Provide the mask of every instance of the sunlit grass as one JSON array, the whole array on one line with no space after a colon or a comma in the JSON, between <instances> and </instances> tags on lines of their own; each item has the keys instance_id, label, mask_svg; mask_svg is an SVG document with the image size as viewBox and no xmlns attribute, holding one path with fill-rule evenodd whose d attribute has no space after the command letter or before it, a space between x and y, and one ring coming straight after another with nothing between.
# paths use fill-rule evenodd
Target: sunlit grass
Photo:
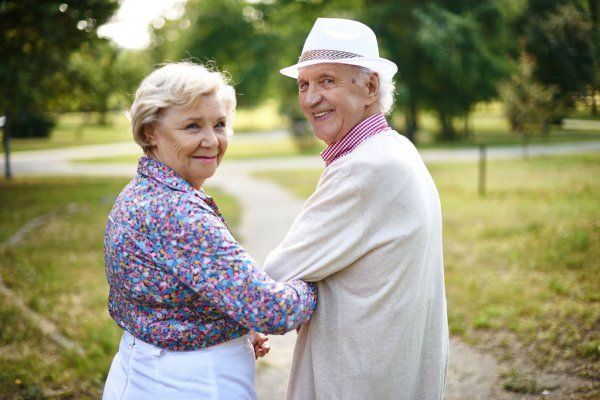
<instances>
[{"instance_id":1,"label":"sunlit grass","mask_svg":"<svg viewBox=\"0 0 600 400\"><path fill-rule=\"evenodd\" d=\"M57 124L49 139L13 139L11 146L13 151L44 149L131 141L129 121L124 111L109 112L108 125L98 125L96 113L69 113L59 116ZM500 103L495 102L487 104L482 103L476 106L469 119L469 126L472 133L469 139L459 136L454 143L436 143L436 134L439 130L436 114L428 111L421 112L419 118L419 130L416 136L418 144L423 147L435 146L471 146L481 143L492 145L499 145L520 143L521 138L509 132L509 128ZM254 108L237 109L234 130L241 137L247 132L282 130L288 130L288 121L278 113L278 104L273 101L268 101ZM284 142L274 143L266 150L248 145L246 149L239 149L232 151L231 158L296 155L308 153L317 155L319 147L300 151L291 138ZM600 130L569 130L554 126L548 136L535 135L530 141L536 143L575 141L600 139ZM393 126L400 132L404 132L404 120L401 112L396 112L392 120ZM464 123L458 120L456 126L458 131L463 129ZM580 117L585 114L576 111L573 116ZM5 151L0 147L0 152Z\"/></svg>"},{"instance_id":2,"label":"sunlit grass","mask_svg":"<svg viewBox=\"0 0 600 400\"><path fill-rule=\"evenodd\" d=\"M279 137L273 139L257 141L257 142L248 141L238 142L234 136L231 140L226 155L226 159L236 159L259 158L280 157L315 154L319 153L327 146L322 142L315 141L313 146L308 148L300 148L290 135Z\"/></svg>"},{"instance_id":3,"label":"sunlit grass","mask_svg":"<svg viewBox=\"0 0 600 400\"><path fill-rule=\"evenodd\" d=\"M107 313L107 287L103 262L103 233L106 217L116 196L126 183L123 179L85 178L31 178L15 180L9 183L0 180L0 243L5 241L30 219L52 212L48 221L25 237L23 243L0 252L0 272L7 285L32 309L55 323L63 334L83 347L86 354L81 356L64 351L39 332L5 297L0 299L0 398L12 399L65 398L99 398L111 360L116 351L121 333ZM231 225L237 224L239 211L234 200L210 188L206 191L215 197Z\"/></svg>"},{"instance_id":4,"label":"sunlit grass","mask_svg":"<svg viewBox=\"0 0 600 400\"><path fill-rule=\"evenodd\" d=\"M476 163L430 164L429 168L439 190L443 207L445 264L449 319L452 333L463 336L467 341L480 342L492 336L512 335L531 350L529 356L539 367L568 359L575 364L578 375L600 379L600 209L598 201L600 197L600 153L587 155L490 162L488 168L487 194L478 196ZM263 172L257 175L277 181L304 199L314 190L320 171L297 171Z\"/></svg>"},{"instance_id":5,"label":"sunlit grass","mask_svg":"<svg viewBox=\"0 0 600 400\"><path fill-rule=\"evenodd\" d=\"M280 129L284 129L287 125L287 120L278 113L278 106L276 102L272 101L268 101L263 104L255 108L249 109L238 109L236 112L234 124L234 131L239 133L257 131L270 131Z\"/></svg>"},{"instance_id":6,"label":"sunlit grass","mask_svg":"<svg viewBox=\"0 0 600 400\"><path fill-rule=\"evenodd\" d=\"M238 138L245 139L240 135L236 135L230 139L229 145L224 160L233 159L265 158L278 157L285 157L301 155L310 155L319 154L326 146L321 142L315 142L314 147L310 148L300 149L290 136L283 136L274 138L264 139L255 142L244 140L240 142ZM111 157L102 157L77 160L74 162L83 163L136 163L140 155L122 155Z\"/></svg>"},{"instance_id":7,"label":"sunlit grass","mask_svg":"<svg viewBox=\"0 0 600 400\"><path fill-rule=\"evenodd\" d=\"M11 150L16 151L46 149L118 142L128 142L133 140L130 131L130 122L124 110L109 113L107 125L102 125L97 122L97 113L66 113L59 116L50 137L46 139L11 139ZM238 109L235 116L234 130L239 133L251 131L269 131L284 128L286 124L285 119L277 113L277 105L271 101L252 109ZM4 148L0 148L0 152L4 152Z\"/></svg>"},{"instance_id":8,"label":"sunlit grass","mask_svg":"<svg viewBox=\"0 0 600 400\"><path fill-rule=\"evenodd\" d=\"M424 111L419 114L418 123L419 128L416 135L419 146L424 147L454 146L461 147L479 144L498 145L506 145L520 143L523 139L510 131L509 124L505 117L503 107L499 101L489 103L481 103L476 106L468 119L468 124L470 135L467 139L462 135L465 125L463 120L454 121L458 136L453 143L442 143L436 142L436 136L440 129L436 114L430 111ZM532 143L547 143L571 141L594 140L600 139L600 129L594 130L581 130L565 129L560 126L552 126L549 134L545 136L537 134L527 139ZM395 113L392 121L396 129L401 133L404 129L404 118L402 113ZM574 113L574 117L580 118L581 113Z\"/></svg>"},{"instance_id":9,"label":"sunlit grass","mask_svg":"<svg viewBox=\"0 0 600 400\"><path fill-rule=\"evenodd\" d=\"M57 122L49 138L37 138L19 139L13 138L11 141L11 151L35 150L109 143L120 142L126 142L132 140L129 134L129 122L124 112L110 112L108 119L108 123L105 125L97 124L95 113L69 113L63 114L58 117ZM3 146L0 150L0 152L4 152Z\"/></svg>"}]
</instances>

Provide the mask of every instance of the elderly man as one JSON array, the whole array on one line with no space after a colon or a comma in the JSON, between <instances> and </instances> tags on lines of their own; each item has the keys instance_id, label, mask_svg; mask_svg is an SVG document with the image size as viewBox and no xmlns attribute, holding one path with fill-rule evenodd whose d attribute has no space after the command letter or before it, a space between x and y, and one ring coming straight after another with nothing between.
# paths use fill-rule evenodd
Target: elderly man
<instances>
[{"instance_id":1,"label":"elderly man","mask_svg":"<svg viewBox=\"0 0 600 400\"><path fill-rule=\"evenodd\" d=\"M358 400L441 399L445 384L448 349L448 332L444 283L440 202L435 185L416 149L409 141L389 127L384 116L391 108L393 100L393 76L398 68L394 63L379 57L376 36L365 24L350 20L318 18L307 39L298 64L281 70L283 74L297 79L300 105L316 136L328 145L322 154L326 166L315 191L308 200L283 241L266 259L265 270L277 280L301 279L317 283L319 291L318 307L311 320L300 329L296 345L287 398L293 400Z\"/></svg>"}]
</instances>

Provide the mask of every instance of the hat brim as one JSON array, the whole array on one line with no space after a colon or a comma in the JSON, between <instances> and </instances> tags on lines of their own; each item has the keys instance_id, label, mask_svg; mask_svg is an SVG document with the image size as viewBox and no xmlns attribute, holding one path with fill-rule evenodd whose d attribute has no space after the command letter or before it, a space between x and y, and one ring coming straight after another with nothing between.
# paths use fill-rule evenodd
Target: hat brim
<instances>
[{"instance_id":1,"label":"hat brim","mask_svg":"<svg viewBox=\"0 0 600 400\"><path fill-rule=\"evenodd\" d=\"M299 69L308 66L319 64L324 64L328 63L354 65L364 67L380 74L385 79L390 79L394 76L398 69L396 64L384 58L374 58L359 57L355 58L351 58L331 60L327 59L318 59L301 62L285 68L281 69L279 73L292 78L297 79Z\"/></svg>"}]
</instances>

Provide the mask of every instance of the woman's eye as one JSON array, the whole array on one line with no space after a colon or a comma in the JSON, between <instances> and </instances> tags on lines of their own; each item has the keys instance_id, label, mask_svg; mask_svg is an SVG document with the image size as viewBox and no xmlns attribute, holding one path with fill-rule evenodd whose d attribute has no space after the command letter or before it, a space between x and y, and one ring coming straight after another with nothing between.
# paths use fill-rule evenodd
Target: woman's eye
<instances>
[{"instance_id":1,"label":"woman's eye","mask_svg":"<svg viewBox=\"0 0 600 400\"><path fill-rule=\"evenodd\" d=\"M214 126L217 128L225 128L226 126L225 122L224 121L220 121Z\"/></svg>"},{"instance_id":2,"label":"woman's eye","mask_svg":"<svg viewBox=\"0 0 600 400\"><path fill-rule=\"evenodd\" d=\"M187 125L185 129L198 129L199 127L199 125L195 123L190 123L192 124Z\"/></svg>"}]
</instances>

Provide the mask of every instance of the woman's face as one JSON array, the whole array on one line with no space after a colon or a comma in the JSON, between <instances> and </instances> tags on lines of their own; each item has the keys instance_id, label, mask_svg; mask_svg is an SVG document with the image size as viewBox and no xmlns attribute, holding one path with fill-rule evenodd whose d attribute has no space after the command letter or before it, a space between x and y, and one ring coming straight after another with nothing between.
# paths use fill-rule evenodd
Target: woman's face
<instances>
[{"instance_id":1,"label":"woman's face","mask_svg":"<svg viewBox=\"0 0 600 400\"><path fill-rule=\"evenodd\" d=\"M146 135L152 147L148 155L163 163L172 169L181 177L187 180L195 189L200 189L205 180L213 176L225 153L228 145L228 120L225 108L217 96L213 94L202 97L194 107L188 109L172 106L162 111L161 116L153 125L149 126Z\"/></svg>"}]
</instances>

